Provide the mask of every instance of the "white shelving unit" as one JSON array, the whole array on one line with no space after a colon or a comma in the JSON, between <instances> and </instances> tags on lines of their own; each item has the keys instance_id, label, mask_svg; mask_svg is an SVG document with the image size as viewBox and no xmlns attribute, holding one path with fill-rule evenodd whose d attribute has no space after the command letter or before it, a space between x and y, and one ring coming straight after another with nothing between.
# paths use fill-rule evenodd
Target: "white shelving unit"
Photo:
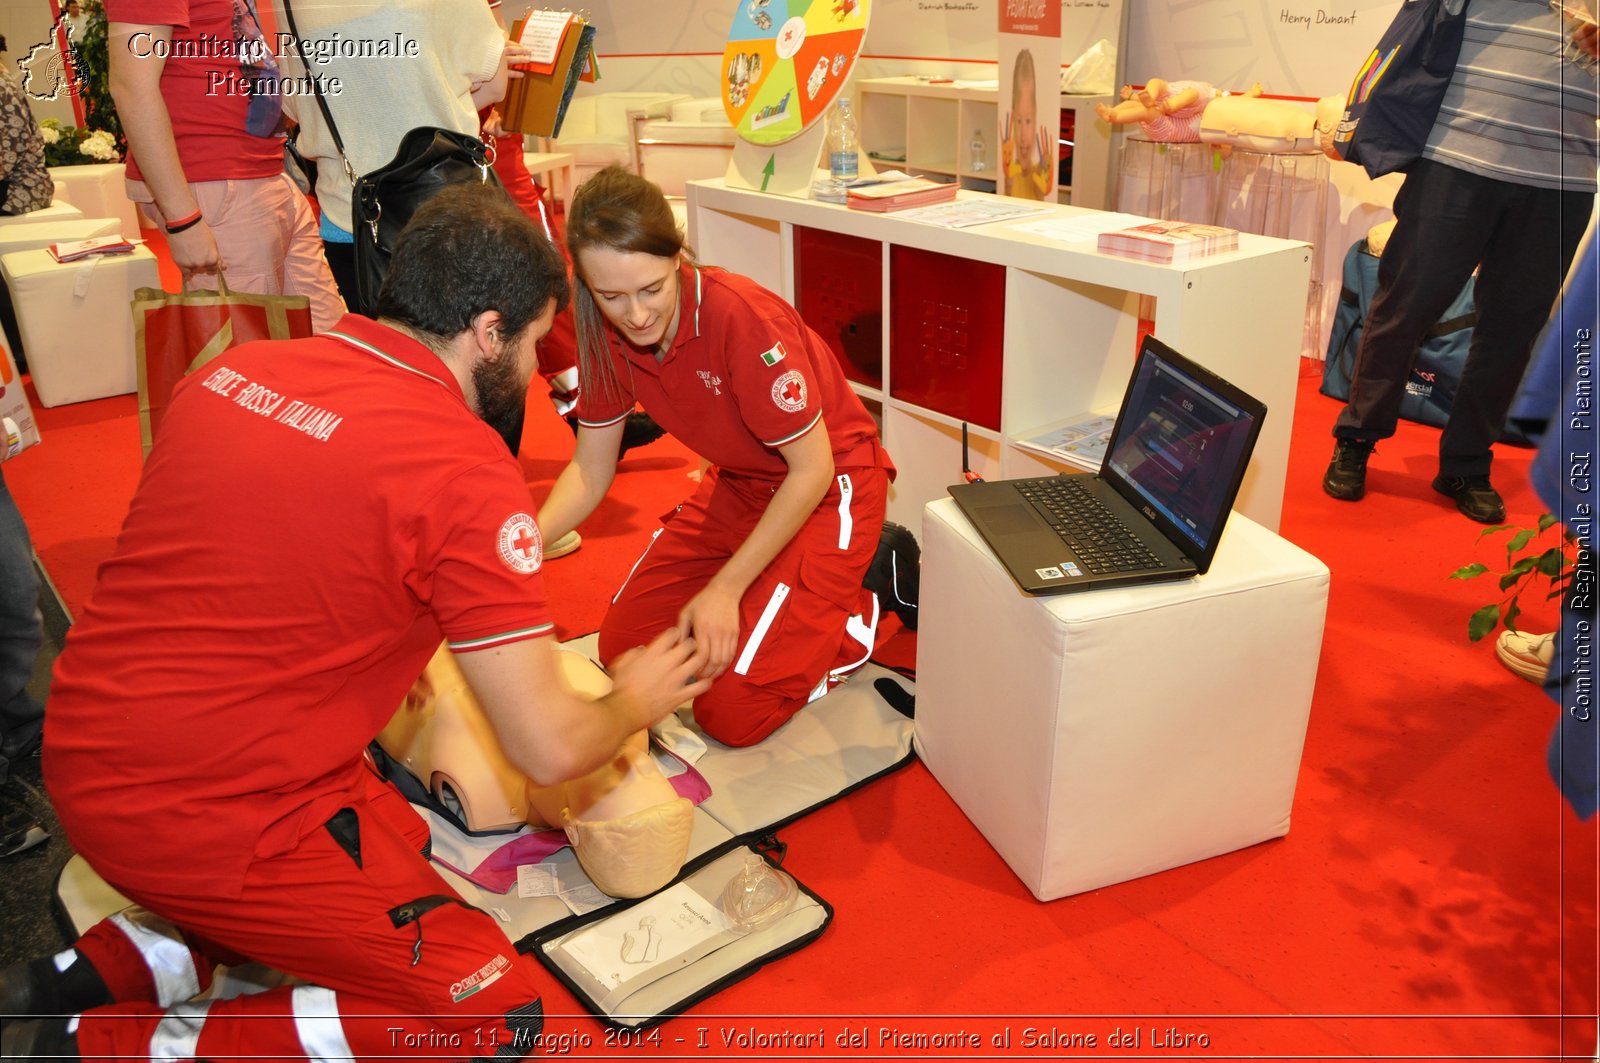
<instances>
[{"instance_id":1,"label":"white shelving unit","mask_svg":"<svg viewBox=\"0 0 1600 1063\"><path fill-rule=\"evenodd\" d=\"M880 168L902 168L915 174L956 177L964 188L993 192L999 165L999 96L995 87L929 81L913 76L860 79L854 86L862 147ZM1075 133L1071 183L1058 189L1059 202L1098 209L1109 208L1112 188L1111 128L1095 114L1095 104L1115 102L1111 96L1061 95L1060 109L1075 112ZM987 157L982 168L973 168L970 147L975 130L983 133Z\"/></svg>"},{"instance_id":2,"label":"white shelving unit","mask_svg":"<svg viewBox=\"0 0 1600 1063\"><path fill-rule=\"evenodd\" d=\"M689 240L702 261L745 274L796 303L795 229L802 227L874 241L882 245L882 387L856 386L856 391L881 418L884 441L900 472L889 503L889 518L918 529L923 506L962 478L962 416L897 397L896 364L905 375L910 339L893 335L895 278L892 267L896 247L947 255L1004 270L998 429L967 421L971 469L987 478L1047 474L1070 466L1019 444L1084 411L1118 408L1136 350L1140 296L1154 297L1154 333L1174 348L1263 400L1269 412L1236 508L1267 528L1279 527L1298 375L1301 321L1312 250L1305 243L1241 234L1239 249L1175 267L1099 254L1090 242L1064 242L1017 229L1039 218L954 230L822 202L799 200L729 187L715 179L688 185ZM1056 217L1081 215L1084 208L1048 205Z\"/></svg>"}]
</instances>

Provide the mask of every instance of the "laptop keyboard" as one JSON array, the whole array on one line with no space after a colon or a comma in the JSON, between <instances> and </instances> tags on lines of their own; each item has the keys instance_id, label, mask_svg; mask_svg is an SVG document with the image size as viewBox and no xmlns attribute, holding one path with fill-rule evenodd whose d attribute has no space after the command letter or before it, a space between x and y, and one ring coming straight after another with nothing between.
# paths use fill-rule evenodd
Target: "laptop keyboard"
<instances>
[{"instance_id":1,"label":"laptop keyboard","mask_svg":"<svg viewBox=\"0 0 1600 1063\"><path fill-rule=\"evenodd\" d=\"M1163 562L1087 488L1081 478L1051 477L1017 482L1015 487L1046 519L1064 542L1077 556L1081 565L1093 575L1164 568Z\"/></svg>"}]
</instances>

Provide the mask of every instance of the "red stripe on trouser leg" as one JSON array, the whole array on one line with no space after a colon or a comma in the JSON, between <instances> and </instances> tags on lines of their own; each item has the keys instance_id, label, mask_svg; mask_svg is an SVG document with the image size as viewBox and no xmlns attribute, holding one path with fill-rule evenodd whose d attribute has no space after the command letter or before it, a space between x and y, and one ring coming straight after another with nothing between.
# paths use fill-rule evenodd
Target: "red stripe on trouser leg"
<instances>
[{"instance_id":1,"label":"red stripe on trouser leg","mask_svg":"<svg viewBox=\"0 0 1600 1063\"><path fill-rule=\"evenodd\" d=\"M359 829L360 866L324 826L311 827L291 851L252 863L237 898L139 894L122 884L113 884L154 910L163 911L188 932L312 984L259 995L214 1003L203 1019L203 1047L218 1057L260 1055L262 1038L270 1038L273 1054L311 1030L324 1040L338 1036L356 1058L422 1056L421 1046L447 1043L438 1036L460 1034L459 1056L483 1055L508 1039L503 1016L539 998L536 963L518 954L490 916L449 900L450 890L379 806L363 798L351 796ZM79 1044L99 1054L147 1059L149 1038L161 1024L151 1008L128 1010L115 1007L86 1013ZM300 1024L287 1017L308 1001L341 1014L335 1025L302 1015ZM402 916L398 927L389 912L422 909L420 917ZM411 1049L396 1045L409 1034L414 1038Z\"/></svg>"},{"instance_id":2,"label":"red stripe on trouser leg","mask_svg":"<svg viewBox=\"0 0 1600 1063\"><path fill-rule=\"evenodd\" d=\"M81 1059L201 1059L302 1060L310 1058L398 1059L474 1058L492 1055L499 1045L513 1043L503 1015L456 1015L445 1025L412 1015L392 1013L391 1005L353 995L333 994L318 987L305 986L165 1010L148 1004L113 1005L83 1013L76 1035Z\"/></svg>"},{"instance_id":3,"label":"red stripe on trouser leg","mask_svg":"<svg viewBox=\"0 0 1600 1063\"><path fill-rule=\"evenodd\" d=\"M856 663L866 651L847 628L851 615L873 616L873 595L861 586L877 548L886 506L887 474L881 469L848 470L853 484L849 544L841 551L840 489L837 482L785 547L747 589L740 604L740 634L735 660L694 704L695 720L708 735L727 745L749 745L768 736L808 703L811 694L832 670ZM773 484L723 475L711 469L691 498L670 518L604 617L599 636L599 655L608 664L628 648L644 644L675 622L682 607L705 587L747 537L770 501ZM789 588L771 610L780 583ZM755 638L763 617L771 614L765 631Z\"/></svg>"},{"instance_id":4,"label":"red stripe on trouser leg","mask_svg":"<svg viewBox=\"0 0 1600 1063\"><path fill-rule=\"evenodd\" d=\"M145 1001L166 1005L177 1001L161 998L156 979L144 955L116 921L116 917L110 917L94 925L80 937L75 946L82 957L92 965L116 1001ZM187 950L196 992L210 987L215 962L189 944L186 938L177 938L173 941ZM118 915L137 918L135 909ZM166 958L176 961L177 952L175 947Z\"/></svg>"}]
</instances>

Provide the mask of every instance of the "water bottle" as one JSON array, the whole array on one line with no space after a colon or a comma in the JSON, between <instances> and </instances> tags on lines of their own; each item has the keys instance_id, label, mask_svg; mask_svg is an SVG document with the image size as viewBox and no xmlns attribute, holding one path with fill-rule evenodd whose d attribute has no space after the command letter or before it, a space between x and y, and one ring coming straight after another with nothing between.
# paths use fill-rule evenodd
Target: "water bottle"
<instances>
[{"instance_id":1,"label":"water bottle","mask_svg":"<svg viewBox=\"0 0 1600 1063\"><path fill-rule=\"evenodd\" d=\"M975 131L969 145L970 151L970 162L969 169L973 172L983 172L987 167L987 150L981 127Z\"/></svg>"},{"instance_id":2,"label":"water bottle","mask_svg":"<svg viewBox=\"0 0 1600 1063\"><path fill-rule=\"evenodd\" d=\"M858 143L856 123L847 99L840 98L830 116L827 138L830 174L833 181L838 184L851 184L858 178Z\"/></svg>"}]
</instances>

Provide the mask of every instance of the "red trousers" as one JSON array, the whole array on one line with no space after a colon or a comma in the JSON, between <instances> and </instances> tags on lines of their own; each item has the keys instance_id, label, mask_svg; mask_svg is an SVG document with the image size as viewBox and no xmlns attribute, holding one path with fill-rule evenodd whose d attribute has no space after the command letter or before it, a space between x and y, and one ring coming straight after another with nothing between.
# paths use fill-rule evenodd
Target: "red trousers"
<instances>
[{"instance_id":1,"label":"red trousers","mask_svg":"<svg viewBox=\"0 0 1600 1063\"><path fill-rule=\"evenodd\" d=\"M489 915L461 903L419 852L428 830L397 793L374 777L368 790L326 824L311 829L292 852L252 863L239 898L208 897L204 882L180 896L116 886L140 905L92 927L76 946L102 976L118 1003L84 1012L77 1034L82 1058L151 1059L461 1058L490 1055L515 1059L528 1052L543 1025L534 960L519 955ZM188 998L211 984L212 967L250 959L307 983L234 998L192 1002Z\"/></svg>"},{"instance_id":2,"label":"red trousers","mask_svg":"<svg viewBox=\"0 0 1600 1063\"><path fill-rule=\"evenodd\" d=\"M863 665L872 652L879 612L876 597L861 585L878 546L886 508L888 477L882 468L839 470L829 493L787 545L747 589L741 602L740 651L734 662L694 704L695 720L708 735L727 745L744 746L760 741L843 677ZM645 644L676 621L680 609L702 589L750 534L777 486L773 482L723 475L711 468L696 493L668 517L609 608L598 637L601 659L609 662L631 647Z\"/></svg>"},{"instance_id":3,"label":"red trousers","mask_svg":"<svg viewBox=\"0 0 1600 1063\"><path fill-rule=\"evenodd\" d=\"M516 133L504 133L492 139L495 152L494 170L512 199L524 213L540 224L565 257L569 254L549 218L543 200L543 188L534 180L523 159L523 136ZM577 364L577 349L571 304L555 317L548 335L539 341L537 351L539 372L552 386L558 413L567 414L574 404L564 404L556 393L574 393L577 386L575 368Z\"/></svg>"}]
</instances>

